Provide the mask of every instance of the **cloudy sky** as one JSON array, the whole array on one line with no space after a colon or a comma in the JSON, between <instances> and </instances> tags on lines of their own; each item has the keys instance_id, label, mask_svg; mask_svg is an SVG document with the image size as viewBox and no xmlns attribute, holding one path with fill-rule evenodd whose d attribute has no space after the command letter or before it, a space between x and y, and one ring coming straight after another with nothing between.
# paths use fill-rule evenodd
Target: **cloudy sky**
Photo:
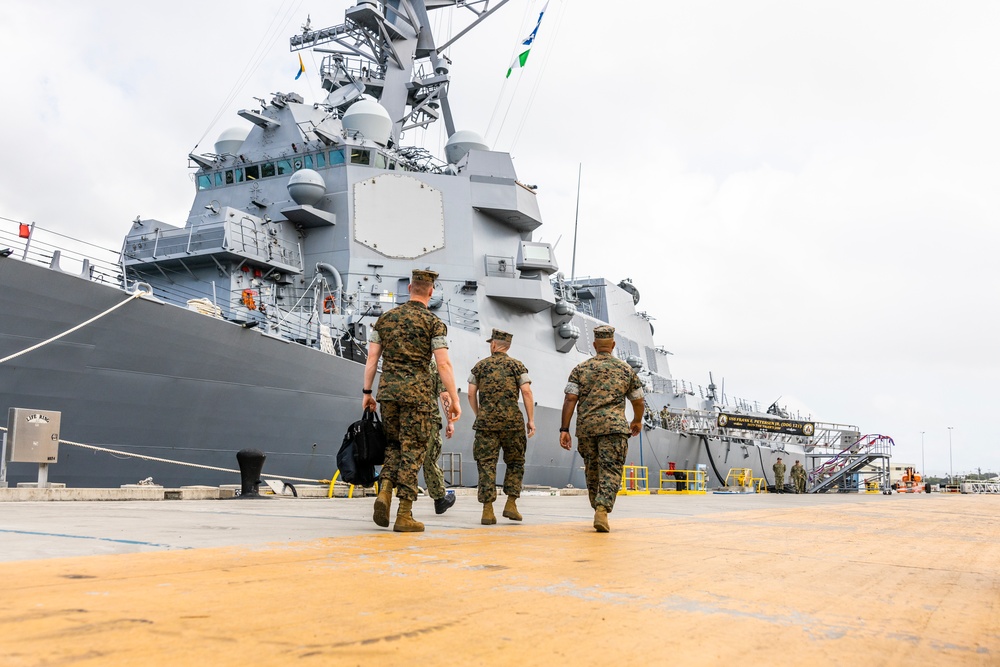
<instances>
[{"instance_id":1,"label":"cloudy sky","mask_svg":"<svg viewBox=\"0 0 1000 667\"><path fill-rule=\"evenodd\" d=\"M512 0L452 50L452 99L458 127L483 133L492 146L512 152L522 181L538 185L543 216L542 240L555 242L563 270L570 272L578 168L582 174L576 274L634 280L676 377L707 385L709 371L731 396L785 404L817 420L850 424L895 438L897 459L939 474L949 472L949 425L954 472L1000 469L1000 442L990 423L1000 377L997 247L1000 206L1000 3L967 1L799 2L790 0L612 3L589 0L551 0L526 68L504 79L518 40L531 30L543 0ZM294 81L297 62L286 42L310 14L315 28L341 23L348 2L307 0L145 3L5 0L0 6L0 58L4 93L0 216L95 241L115 251L136 214L183 225L193 195L186 154L210 151L220 131L243 123L234 113L275 91L296 91L312 102L323 98L315 75L319 58L306 54L307 77ZM464 11L433 18L442 31L455 31L468 20ZM441 146L440 131L410 132L403 142Z\"/></svg>"}]
</instances>

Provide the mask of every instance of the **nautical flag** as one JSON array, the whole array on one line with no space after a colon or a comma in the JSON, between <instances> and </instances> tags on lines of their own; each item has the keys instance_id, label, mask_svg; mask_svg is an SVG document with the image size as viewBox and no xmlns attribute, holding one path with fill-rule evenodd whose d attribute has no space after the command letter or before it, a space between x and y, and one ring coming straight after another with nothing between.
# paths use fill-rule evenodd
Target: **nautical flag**
<instances>
[{"instance_id":1,"label":"nautical flag","mask_svg":"<svg viewBox=\"0 0 1000 667\"><path fill-rule=\"evenodd\" d=\"M299 57L299 68L297 73L295 77L296 81L305 71L305 69L301 54L300 52Z\"/></svg>"},{"instance_id":2,"label":"nautical flag","mask_svg":"<svg viewBox=\"0 0 1000 667\"><path fill-rule=\"evenodd\" d=\"M31 232L29 224L19 223L19 237L26 239L30 237L30 232Z\"/></svg>"},{"instance_id":3,"label":"nautical flag","mask_svg":"<svg viewBox=\"0 0 1000 667\"><path fill-rule=\"evenodd\" d=\"M522 42L522 46L527 47L516 58L507 72L506 77L509 78L514 68L520 68L525 66L530 52L530 47L536 36L541 22L547 7L548 2L546 2L541 11L537 20L536 24L531 32Z\"/></svg>"}]
</instances>

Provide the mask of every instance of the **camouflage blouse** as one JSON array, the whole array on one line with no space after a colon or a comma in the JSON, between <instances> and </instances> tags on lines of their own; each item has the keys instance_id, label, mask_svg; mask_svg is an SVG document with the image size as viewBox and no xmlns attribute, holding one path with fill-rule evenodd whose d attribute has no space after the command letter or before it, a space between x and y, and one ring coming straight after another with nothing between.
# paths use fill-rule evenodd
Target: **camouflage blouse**
<instances>
[{"instance_id":1,"label":"camouflage blouse","mask_svg":"<svg viewBox=\"0 0 1000 667\"><path fill-rule=\"evenodd\" d=\"M578 395L576 431L577 437L630 433L629 424L625 416L625 399L634 400L643 398L642 386L638 377L628 364L606 353L601 353L579 364L571 371L565 393Z\"/></svg>"},{"instance_id":2,"label":"camouflage blouse","mask_svg":"<svg viewBox=\"0 0 1000 667\"><path fill-rule=\"evenodd\" d=\"M524 364L502 352L495 352L489 357L478 362L473 368L469 377L469 383L477 386L479 409L473 428L477 430L503 430L524 429L525 422L518 403L521 385L531 382Z\"/></svg>"},{"instance_id":3,"label":"camouflage blouse","mask_svg":"<svg viewBox=\"0 0 1000 667\"><path fill-rule=\"evenodd\" d=\"M411 300L382 314L374 326L370 341L382 345L382 374L379 382L377 400L382 401L394 401L423 404L430 411L438 398L436 380L437 374L431 372L429 364L434 350L447 347L447 326L419 301Z\"/></svg>"}]
</instances>

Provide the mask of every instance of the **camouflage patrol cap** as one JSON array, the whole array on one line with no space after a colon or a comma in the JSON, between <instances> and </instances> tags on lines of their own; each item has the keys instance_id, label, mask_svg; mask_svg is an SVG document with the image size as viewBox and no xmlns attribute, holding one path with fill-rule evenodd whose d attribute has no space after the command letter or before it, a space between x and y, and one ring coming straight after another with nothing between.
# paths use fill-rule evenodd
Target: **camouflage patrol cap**
<instances>
[{"instance_id":1,"label":"camouflage patrol cap","mask_svg":"<svg viewBox=\"0 0 1000 667\"><path fill-rule=\"evenodd\" d=\"M593 329L593 334L595 339L613 339L614 337L615 327L608 325L601 325Z\"/></svg>"},{"instance_id":2,"label":"camouflage patrol cap","mask_svg":"<svg viewBox=\"0 0 1000 667\"><path fill-rule=\"evenodd\" d=\"M433 284L438 277L438 273L435 272L428 269L415 269L412 271L411 282L427 282Z\"/></svg>"},{"instance_id":3,"label":"camouflage patrol cap","mask_svg":"<svg viewBox=\"0 0 1000 667\"><path fill-rule=\"evenodd\" d=\"M505 342L510 343L512 340L512 334L495 328L493 328L491 337L486 342L491 342L495 340L499 342Z\"/></svg>"}]
</instances>

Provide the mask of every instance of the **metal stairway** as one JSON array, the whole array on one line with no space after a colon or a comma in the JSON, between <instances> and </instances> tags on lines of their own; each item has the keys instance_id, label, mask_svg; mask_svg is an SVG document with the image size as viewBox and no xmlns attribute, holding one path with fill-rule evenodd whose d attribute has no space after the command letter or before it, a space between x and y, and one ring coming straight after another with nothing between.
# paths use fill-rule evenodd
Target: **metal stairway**
<instances>
[{"instance_id":1,"label":"metal stairway","mask_svg":"<svg viewBox=\"0 0 1000 667\"><path fill-rule=\"evenodd\" d=\"M857 491L860 485L847 483L858 478L853 476L866 476L866 481L877 481L879 489L885 492L889 489L889 463L893 441L891 437L878 434L869 434L862 437L830 458L828 454L806 454L810 464L807 480L807 493L822 493L830 490L835 486L841 491ZM818 463L819 459L827 459Z\"/></svg>"}]
</instances>

